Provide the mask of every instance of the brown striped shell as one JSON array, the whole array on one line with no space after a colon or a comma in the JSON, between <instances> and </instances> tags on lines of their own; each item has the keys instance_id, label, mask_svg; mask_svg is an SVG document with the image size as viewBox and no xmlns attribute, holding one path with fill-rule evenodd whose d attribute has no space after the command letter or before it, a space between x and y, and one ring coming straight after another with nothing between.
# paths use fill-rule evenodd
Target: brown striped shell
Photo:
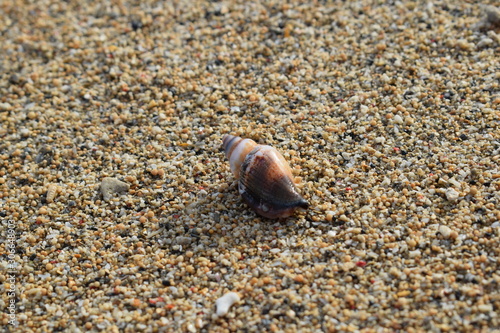
<instances>
[{"instance_id":1,"label":"brown striped shell","mask_svg":"<svg viewBox=\"0 0 500 333\"><path fill-rule=\"evenodd\" d=\"M298 207L304 208L308 208L308 203L299 193L293 181L292 171L284 158L275 148L265 145L259 145L251 139L245 139L227 134L223 138L223 146L226 155L229 161L231 170L238 180L238 185L239 191L245 202L259 214L268 218L278 218L287 217L293 214Z\"/></svg>"}]
</instances>

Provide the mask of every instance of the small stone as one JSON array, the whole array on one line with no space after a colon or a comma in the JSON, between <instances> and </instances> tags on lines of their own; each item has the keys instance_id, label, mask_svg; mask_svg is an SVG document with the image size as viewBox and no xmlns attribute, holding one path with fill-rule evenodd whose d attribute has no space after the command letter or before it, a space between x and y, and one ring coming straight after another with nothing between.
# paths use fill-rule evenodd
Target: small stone
<instances>
[{"instance_id":1,"label":"small stone","mask_svg":"<svg viewBox=\"0 0 500 333\"><path fill-rule=\"evenodd\" d=\"M294 277L294 281L298 283L305 283L305 279L303 275L301 274L299 274Z\"/></svg>"},{"instance_id":2,"label":"small stone","mask_svg":"<svg viewBox=\"0 0 500 333\"><path fill-rule=\"evenodd\" d=\"M15 74L12 74L9 78L9 82L12 84L16 84L20 83L20 80L19 75Z\"/></svg>"},{"instance_id":3,"label":"small stone","mask_svg":"<svg viewBox=\"0 0 500 333\"><path fill-rule=\"evenodd\" d=\"M471 48L471 44L466 40L465 39L461 39L457 41L457 45L460 49L465 50L469 50Z\"/></svg>"},{"instance_id":4,"label":"small stone","mask_svg":"<svg viewBox=\"0 0 500 333\"><path fill-rule=\"evenodd\" d=\"M50 163L52 159L54 152L52 148L53 147L43 146L40 149L38 154L35 159L35 163L41 164L41 163L45 161L48 163Z\"/></svg>"},{"instance_id":5,"label":"small stone","mask_svg":"<svg viewBox=\"0 0 500 333\"><path fill-rule=\"evenodd\" d=\"M326 217L326 221L330 222L332 221L334 216L334 212L330 211L327 211L326 214L325 219Z\"/></svg>"},{"instance_id":6,"label":"small stone","mask_svg":"<svg viewBox=\"0 0 500 333\"><path fill-rule=\"evenodd\" d=\"M346 262L341 265L341 268L346 272L350 271L352 269L356 266L355 263L351 262Z\"/></svg>"},{"instance_id":7,"label":"small stone","mask_svg":"<svg viewBox=\"0 0 500 333\"><path fill-rule=\"evenodd\" d=\"M403 118L399 115L395 115L393 119L394 119L394 122L398 124L402 124L404 123Z\"/></svg>"},{"instance_id":8,"label":"small stone","mask_svg":"<svg viewBox=\"0 0 500 333\"><path fill-rule=\"evenodd\" d=\"M477 48L481 49L489 46L493 44L494 42L491 38L485 37L484 37L476 44Z\"/></svg>"},{"instance_id":9,"label":"small stone","mask_svg":"<svg viewBox=\"0 0 500 333\"><path fill-rule=\"evenodd\" d=\"M335 237L337 235L336 231L331 230L329 231L328 231L327 235L330 237Z\"/></svg>"},{"instance_id":10,"label":"small stone","mask_svg":"<svg viewBox=\"0 0 500 333\"><path fill-rule=\"evenodd\" d=\"M0 103L0 111L7 111L11 110L12 106L8 103Z\"/></svg>"},{"instance_id":11,"label":"small stone","mask_svg":"<svg viewBox=\"0 0 500 333\"><path fill-rule=\"evenodd\" d=\"M460 140L465 141L469 139L467 135L466 134L462 134L459 136Z\"/></svg>"},{"instance_id":12,"label":"small stone","mask_svg":"<svg viewBox=\"0 0 500 333\"><path fill-rule=\"evenodd\" d=\"M409 251L409 257L412 258L420 257L421 255L421 251L419 250L415 250L413 251Z\"/></svg>"},{"instance_id":13,"label":"small stone","mask_svg":"<svg viewBox=\"0 0 500 333\"><path fill-rule=\"evenodd\" d=\"M495 26L500 26L500 9L494 6L490 5L484 8L484 11L486 15L485 20L488 23Z\"/></svg>"},{"instance_id":14,"label":"small stone","mask_svg":"<svg viewBox=\"0 0 500 333\"><path fill-rule=\"evenodd\" d=\"M191 244L192 242L192 238L190 237L180 236L176 238L176 242L177 244L185 246Z\"/></svg>"},{"instance_id":15,"label":"small stone","mask_svg":"<svg viewBox=\"0 0 500 333\"><path fill-rule=\"evenodd\" d=\"M492 304L482 304L478 306L478 309L479 311L484 313L493 311L493 307Z\"/></svg>"},{"instance_id":16,"label":"small stone","mask_svg":"<svg viewBox=\"0 0 500 333\"><path fill-rule=\"evenodd\" d=\"M439 228L439 233L445 238L450 238L450 237L452 230L448 227L444 225L441 225Z\"/></svg>"},{"instance_id":17,"label":"small stone","mask_svg":"<svg viewBox=\"0 0 500 333\"><path fill-rule=\"evenodd\" d=\"M393 267L389 270L389 274L394 275L392 276L399 277L401 275L401 271L395 267Z\"/></svg>"},{"instance_id":18,"label":"small stone","mask_svg":"<svg viewBox=\"0 0 500 333\"><path fill-rule=\"evenodd\" d=\"M26 128L21 128L23 129L20 129L19 133L21 136L21 137L25 138L30 136L31 132L30 130Z\"/></svg>"},{"instance_id":19,"label":"small stone","mask_svg":"<svg viewBox=\"0 0 500 333\"><path fill-rule=\"evenodd\" d=\"M224 295L220 298L216 300L216 312L217 316L223 316L227 314L229 310L230 307L235 303L240 301L240 297L237 293L233 292L229 292Z\"/></svg>"},{"instance_id":20,"label":"small stone","mask_svg":"<svg viewBox=\"0 0 500 333\"><path fill-rule=\"evenodd\" d=\"M376 45L376 47L377 51L381 52L385 50L387 47L388 46L384 43L380 43Z\"/></svg>"},{"instance_id":21,"label":"small stone","mask_svg":"<svg viewBox=\"0 0 500 333\"><path fill-rule=\"evenodd\" d=\"M407 241L407 245L411 248L414 248L417 244L415 240L413 239L411 239Z\"/></svg>"},{"instance_id":22,"label":"small stone","mask_svg":"<svg viewBox=\"0 0 500 333\"><path fill-rule=\"evenodd\" d=\"M105 178L104 178L100 186L100 190L104 200L108 201L112 198L113 194L119 194L128 191L130 186L128 184L121 181L115 178L107 177Z\"/></svg>"},{"instance_id":23,"label":"small stone","mask_svg":"<svg viewBox=\"0 0 500 333\"><path fill-rule=\"evenodd\" d=\"M132 306L137 308L138 307L141 305L141 301L139 299L135 298L131 301L130 302L130 303Z\"/></svg>"},{"instance_id":24,"label":"small stone","mask_svg":"<svg viewBox=\"0 0 500 333\"><path fill-rule=\"evenodd\" d=\"M450 188L446 190L445 194L448 201L455 202L459 198L459 194L455 189L451 188Z\"/></svg>"}]
</instances>

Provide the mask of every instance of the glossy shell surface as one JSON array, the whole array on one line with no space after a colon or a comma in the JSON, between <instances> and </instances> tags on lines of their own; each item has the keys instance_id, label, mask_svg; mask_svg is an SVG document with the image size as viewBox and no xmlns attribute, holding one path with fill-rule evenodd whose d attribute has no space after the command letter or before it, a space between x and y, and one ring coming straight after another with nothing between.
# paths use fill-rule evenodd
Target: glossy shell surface
<instances>
[{"instance_id":1,"label":"glossy shell surface","mask_svg":"<svg viewBox=\"0 0 500 333\"><path fill-rule=\"evenodd\" d=\"M308 208L308 203L299 193L293 181L293 176L290 168L287 162L284 158L275 148L265 145L259 145L252 140L229 135L225 135L223 139L223 147L230 164L231 170L238 180L238 186L239 192L245 202L259 214L265 217L272 218L280 218L287 217L293 214L297 208Z\"/></svg>"}]
</instances>

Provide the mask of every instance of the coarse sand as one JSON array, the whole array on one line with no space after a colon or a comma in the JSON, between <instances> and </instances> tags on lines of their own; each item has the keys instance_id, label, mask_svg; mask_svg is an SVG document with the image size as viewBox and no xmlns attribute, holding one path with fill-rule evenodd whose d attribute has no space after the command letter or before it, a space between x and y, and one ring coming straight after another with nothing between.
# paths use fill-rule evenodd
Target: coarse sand
<instances>
[{"instance_id":1,"label":"coarse sand","mask_svg":"<svg viewBox=\"0 0 500 333\"><path fill-rule=\"evenodd\" d=\"M500 8L497 1L291 1L120 1L1 1L0 6L0 299L1 332L500 332ZM263 219L243 203L221 147L223 134L237 135L276 147L289 162L309 209L282 220Z\"/></svg>"}]
</instances>

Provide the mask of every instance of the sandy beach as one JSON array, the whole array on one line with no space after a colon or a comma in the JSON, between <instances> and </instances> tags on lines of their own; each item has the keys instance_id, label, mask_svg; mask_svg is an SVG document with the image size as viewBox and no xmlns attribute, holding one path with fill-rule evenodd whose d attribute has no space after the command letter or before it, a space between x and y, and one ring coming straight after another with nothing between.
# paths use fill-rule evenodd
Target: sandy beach
<instances>
[{"instance_id":1,"label":"sandy beach","mask_svg":"<svg viewBox=\"0 0 500 333\"><path fill-rule=\"evenodd\" d=\"M0 1L0 314L2 332L500 332L500 7L497 1L320 1L284 3L280 1L15 1ZM241 199L237 182L222 148L222 138L227 133L277 148L289 163L299 190L310 206L285 219L267 219L256 214Z\"/></svg>"}]
</instances>

